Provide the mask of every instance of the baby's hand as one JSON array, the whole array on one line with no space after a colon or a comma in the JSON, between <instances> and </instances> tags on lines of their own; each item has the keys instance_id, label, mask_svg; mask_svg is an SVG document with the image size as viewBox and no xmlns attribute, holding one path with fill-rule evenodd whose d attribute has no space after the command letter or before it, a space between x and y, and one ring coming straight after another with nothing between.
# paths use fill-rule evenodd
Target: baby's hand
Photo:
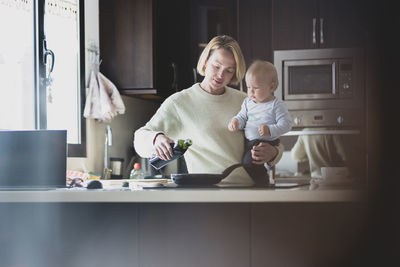
<instances>
[{"instance_id":1,"label":"baby's hand","mask_svg":"<svg viewBox=\"0 0 400 267\"><path fill-rule=\"evenodd\" d=\"M260 127L259 125L258 131L261 137L262 136L270 136L270 131L268 126L266 125L261 125Z\"/></svg>"},{"instance_id":2,"label":"baby's hand","mask_svg":"<svg viewBox=\"0 0 400 267\"><path fill-rule=\"evenodd\" d=\"M228 127L229 130L233 132L238 130L239 124L238 120L235 118L233 118L229 124Z\"/></svg>"}]
</instances>

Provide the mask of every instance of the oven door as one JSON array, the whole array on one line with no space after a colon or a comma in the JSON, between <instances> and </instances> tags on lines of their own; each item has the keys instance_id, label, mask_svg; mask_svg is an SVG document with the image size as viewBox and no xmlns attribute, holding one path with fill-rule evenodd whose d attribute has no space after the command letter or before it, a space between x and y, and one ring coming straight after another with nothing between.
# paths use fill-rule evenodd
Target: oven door
<instances>
[{"instance_id":1,"label":"oven door","mask_svg":"<svg viewBox=\"0 0 400 267\"><path fill-rule=\"evenodd\" d=\"M336 87L337 83L336 72L337 74L337 64L335 60L331 59L318 59L314 60L294 60L284 61L283 67L284 75L283 87L284 89L283 100L304 100L327 99L339 98Z\"/></svg>"}]
</instances>

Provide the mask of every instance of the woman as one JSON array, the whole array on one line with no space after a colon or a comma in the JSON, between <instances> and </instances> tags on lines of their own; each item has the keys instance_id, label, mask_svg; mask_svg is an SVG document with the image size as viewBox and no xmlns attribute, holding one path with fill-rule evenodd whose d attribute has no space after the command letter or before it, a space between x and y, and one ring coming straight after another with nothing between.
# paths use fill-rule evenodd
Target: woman
<instances>
[{"instance_id":1,"label":"woman","mask_svg":"<svg viewBox=\"0 0 400 267\"><path fill-rule=\"evenodd\" d=\"M173 153L170 144L177 139L192 139L193 144L185 154L185 160L189 173L220 173L227 167L236 163L240 163L244 149L244 139L243 132L229 132L227 125L232 117L239 111L246 94L226 85L231 84L237 84L243 79L245 72L245 62L238 43L232 38L228 36L217 36L210 41L203 51L198 61L197 70L204 78L201 83L196 83L191 87L174 94L165 100L156 113L146 125L135 132L134 145L137 152L141 157L150 157L155 154L163 159L169 159ZM263 142L258 146L253 148L252 155L255 164L262 164L267 163L273 166L280 158L283 151L283 145L275 147ZM243 168L239 168L223 181L243 183L254 183Z\"/></svg>"}]
</instances>

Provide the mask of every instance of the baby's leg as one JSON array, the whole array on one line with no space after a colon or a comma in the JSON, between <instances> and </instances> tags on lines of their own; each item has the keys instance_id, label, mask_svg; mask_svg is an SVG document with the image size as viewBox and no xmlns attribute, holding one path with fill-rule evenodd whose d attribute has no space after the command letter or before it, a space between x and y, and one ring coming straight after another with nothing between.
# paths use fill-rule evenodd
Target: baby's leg
<instances>
[{"instance_id":1,"label":"baby's leg","mask_svg":"<svg viewBox=\"0 0 400 267\"><path fill-rule=\"evenodd\" d=\"M257 165L252 163L253 159L252 158L251 151L253 146L257 146L260 142L259 140L254 140L250 141L246 140L245 152L244 153L243 157L242 162L244 165L245 170L246 170L253 180L256 186L264 186L268 185L268 173L263 165Z\"/></svg>"},{"instance_id":2,"label":"baby's leg","mask_svg":"<svg viewBox=\"0 0 400 267\"><path fill-rule=\"evenodd\" d=\"M252 147L258 145L259 143L259 141L258 140L254 140L248 141L250 140L245 140L245 150L243 155L242 162L244 164L251 164L253 160L252 157L251 153Z\"/></svg>"}]
</instances>

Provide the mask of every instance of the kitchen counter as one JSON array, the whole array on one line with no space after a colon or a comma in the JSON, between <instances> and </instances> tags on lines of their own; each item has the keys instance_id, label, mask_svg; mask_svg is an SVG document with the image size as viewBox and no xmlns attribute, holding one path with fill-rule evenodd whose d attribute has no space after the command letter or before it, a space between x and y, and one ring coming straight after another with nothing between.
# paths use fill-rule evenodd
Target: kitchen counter
<instances>
[{"instance_id":1,"label":"kitchen counter","mask_svg":"<svg viewBox=\"0 0 400 267\"><path fill-rule=\"evenodd\" d=\"M85 189L64 189L41 191L0 191L0 202L84 202L88 203L93 202L101 203L102 202L113 203L117 202L134 203L229 203L292 202L363 202L366 198L366 194L365 190L351 188L349 187L321 187L310 191L310 185L284 189L258 188L247 188L243 187L239 188L230 187L222 188L217 187L205 188L172 188L164 189L160 188L152 189L134 190L114 188L89 190Z\"/></svg>"},{"instance_id":2,"label":"kitchen counter","mask_svg":"<svg viewBox=\"0 0 400 267\"><path fill-rule=\"evenodd\" d=\"M232 267L253 266L279 265L292 266L323 266L354 250L353 244L362 235L368 209L367 190L348 186L329 186L314 188L307 186L285 189L233 187L191 188L180 188L129 190L106 185L104 190L71 189L40 191L0 191L0 213L3 221L0 229L1 243L6 250L1 260L21 259L19 251L26 251L21 265L48 266L108 266L112 265L140 267L147 266L228 266ZM291 256L282 258L282 251ZM65 257L65 252L72 257Z\"/></svg>"}]
</instances>

